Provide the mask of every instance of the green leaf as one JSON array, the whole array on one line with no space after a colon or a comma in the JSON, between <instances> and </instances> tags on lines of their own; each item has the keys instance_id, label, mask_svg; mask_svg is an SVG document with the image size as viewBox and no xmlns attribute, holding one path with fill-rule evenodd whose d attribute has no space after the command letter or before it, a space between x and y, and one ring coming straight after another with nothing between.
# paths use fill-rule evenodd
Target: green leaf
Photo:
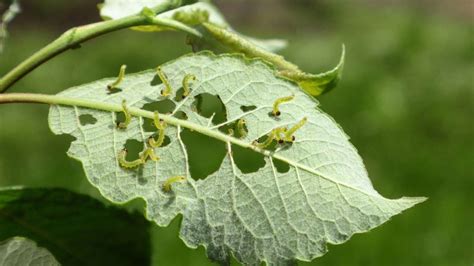
<instances>
[{"instance_id":1,"label":"green leaf","mask_svg":"<svg viewBox=\"0 0 474 266\"><path fill-rule=\"evenodd\" d=\"M342 130L331 117L321 111L314 100L303 92L294 83L276 76L276 70L263 61L246 59L238 55L213 55L205 52L182 57L161 66L173 90L167 101L174 107L170 115L159 116L168 124L165 132L170 144L153 150L160 160L156 162L150 161L135 169L123 169L118 162L118 155L129 140L144 143L154 132L147 132L143 125L149 124L154 113L142 109L144 105L166 100L160 93L166 87L157 81L156 71L152 70L126 76L120 85L120 91L110 94L106 88L115 78L102 80L69 89L56 96L58 105L51 106L48 123L55 134L69 134L75 137L67 154L83 163L87 178L109 200L120 203L143 197L147 205L147 217L163 227L179 214L183 215L180 236L189 247L206 246L209 258L225 264L233 254L241 263L254 265L263 262L270 264L291 264L295 259L308 261L327 252L327 244L339 244L348 240L353 234L365 232L384 223L391 217L426 199L420 198L385 199L373 188L360 157ZM221 144L228 150L218 170L203 179L195 180L191 177L188 148L181 137L187 130L209 137L208 146ZM306 117L308 122L294 133L296 140L291 144L276 145L276 150L259 148L253 143L279 127L292 127ZM196 110L195 100L208 94L217 96L225 106L225 121L216 124L212 117L203 117ZM241 171L233 155L238 148L264 156L264 166L255 171ZM240 138L218 131L240 119L245 120L248 131L244 138ZM192 73L197 79L191 84L191 93L185 100L175 96L184 76ZM132 118L126 129L118 129L115 125L124 98ZM293 94L294 99L280 105L281 116L277 117L270 116L275 100ZM187 180L174 183L169 192L162 189L165 182L172 176L183 176ZM93 124L81 125L81 118L86 114L96 119ZM288 164L287 171L278 168L282 164Z\"/></svg>"},{"instance_id":2,"label":"green leaf","mask_svg":"<svg viewBox=\"0 0 474 266\"><path fill-rule=\"evenodd\" d=\"M232 29L218 9L213 5L206 1L185 5L161 14L157 15L158 18L174 19L190 26L196 26L204 22L209 22L221 27L224 27L244 38L261 48L274 52L278 51L286 47L286 41L278 39L273 39L265 40L249 37L241 34ZM103 19L118 19L127 16L140 13L142 9L146 7L151 8L167 1L165 0L143 0L139 1L133 0L105 0L100 9L100 14ZM137 30L148 31L156 31L169 30L171 29L161 26L142 26L133 28Z\"/></svg>"},{"instance_id":3,"label":"green leaf","mask_svg":"<svg viewBox=\"0 0 474 266\"><path fill-rule=\"evenodd\" d=\"M140 214L130 214L123 210L113 207L107 207L98 201L87 196L81 195L61 189L16 189L0 189L0 239L5 239L16 236L24 236L35 241L41 246L46 247L63 265L145 265L149 263L150 257L149 224Z\"/></svg>"},{"instance_id":4,"label":"green leaf","mask_svg":"<svg viewBox=\"0 0 474 266\"><path fill-rule=\"evenodd\" d=\"M281 71L280 74L298 83L302 89L310 95L315 97L328 92L335 88L339 82L341 78L344 65L345 57L345 48L343 44L341 56L338 64L333 69L323 73L317 74L311 74L298 71Z\"/></svg>"},{"instance_id":5,"label":"green leaf","mask_svg":"<svg viewBox=\"0 0 474 266\"><path fill-rule=\"evenodd\" d=\"M8 266L19 265L46 265L51 266L60 265L49 251L43 248L39 247L32 241L28 239L21 237L14 237L1 242L0 243L0 265Z\"/></svg>"}]
</instances>

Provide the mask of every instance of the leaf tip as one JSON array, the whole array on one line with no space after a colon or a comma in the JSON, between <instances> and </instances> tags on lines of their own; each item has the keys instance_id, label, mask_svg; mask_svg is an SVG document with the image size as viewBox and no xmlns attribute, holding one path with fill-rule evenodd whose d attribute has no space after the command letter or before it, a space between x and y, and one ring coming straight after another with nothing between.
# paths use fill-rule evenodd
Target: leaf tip
<instances>
[{"instance_id":1,"label":"leaf tip","mask_svg":"<svg viewBox=\"0 0 474 266\"><path fill-rule=\"evenodd\" d=\"M346 45L342 44L342 50L340 58L338 64L332 69L326 72L318 74L312 74L301 72L279 72L284 76L298 83L298 84L305 92L314 97L315 97L328 92L335 88L338 84L342 76L342 73L345 62L345 46Z\"/></svg>"},{"instance_id":2,"label":"leaf tip","mask_svg":"<svg viewBox=\"0 0 474 266\"><path fill-rule=\"evenodd\" d=\"M397 200L397 201L400 208L400 212L401 212L410 208L411 208L416 205L424 202L429 199L426 197L403 197Z\"/></svg>"}]
</instances>

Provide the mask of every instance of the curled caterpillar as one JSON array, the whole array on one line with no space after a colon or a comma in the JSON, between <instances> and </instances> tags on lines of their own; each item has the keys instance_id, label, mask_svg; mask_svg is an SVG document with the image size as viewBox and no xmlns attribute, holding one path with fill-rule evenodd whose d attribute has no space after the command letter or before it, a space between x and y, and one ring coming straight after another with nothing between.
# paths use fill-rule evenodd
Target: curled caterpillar
<instances>
[{"instance_id":1,"label":"curled caterpillar","mask_svg":"<svg viewBox=\"0 0 474 266\"><path fill-rule=\"evenodd\" d=\"M168 192L170 192L172 188L172 184L179 182L186 181L186 178L183 176L175 176L168 178L163 184L162 189L163 187L163 191Z\"/></svg>"},{"instance_id":2,"label":"curled caterpillar","mask_svg":"<svg viewBox=\"0 0 474 266\"><path fill-rule=\"evenodd\" d=\"M191 92L189 86L190 81L193 80L193 81L197 79L196 78L195 76L191 74L186 74L182 81L183 91L184 89L183 95L182 93L183 98L187 97L190 93Z\"/></svg>"},{"instance_id":3,"label":"curled caterpillar","mask_svg":"<svg viewBox=\"0 0 474 266\"><path fill-rule=\"evenodd\" d=\"M275 138L275 136L272 131L267 137L267 139L262 143L257 142L256 145L257 146L261 148L265 148L271 144Z\"/></svg>"},{"instance_id":4,"label":"curled caterpillar","mask_svg":"<svg viewBox=\"0 0 474 266\"><path fill-rule=\"evenodd\" d=\"M261 148L265 148L270 145L273 141L273 140L277 140L278 142L280 135L280 128L275 128L277 129L273 129L267 136L267 137L264 142L260 143L257 142L256 145L257 146Z\"/></svg>"},{"instance_id":5,"label":"curled caterpillar","mask_svg":"<svg viewBox=\"0 0 474 266\"><path fill-rule=\"evenodd\" d=\"M128 108L126 104L126 100L124 99L122 102L122 112L123 112L125 116L125 120L122 122L117 122L117 127L121 129L126 129L128 126L131 120L131 116L132 117L128 110Z\"/></svg>"},{"instance_id":6,"label":"curled caterpillar","mask_svg":"<svg viewBox=\"0 0 474 266\"><path fill-rule=\"evenodd\" d=\"M279 106L283 103L288 102L294 99L295 96L293 95L290 96L282 97L275 100L274 104L273 102L273 106L272 115L275 116L280 116L281 114L280 109L279 111Z\"/></svg>"},{"instance_id":7,"label":"curled caterpillar","mask_svg":"<svg viewBox=\"0 0 474 266\"><path fill-rule=\"evenodd\" d=\"M127 65L122 65L120 68L118 77L117 78L114 82L107 85L107 89L110 91L111 91L117 88L117 86L121 83L124 78Z\"/></svg>"},{"instance_id":8,"label":"curled caterpillar","mask_svg":"<svg viewBox=\"0 0 474 266\"><path fill-rule=\"evenodd\" d=\"M244 119L239 119L237 123L237 130L240 136L240 138L245 138L247 136L247 132L245 128L245 125L246 123Z\"/></svg>"},{"instance_id":9,"label":"curled caterpillar","mask_svg":"<svg viewBox=\"0 0 474 266\"><path fill-rule=\"evenodd\" d=\"M292 127L284 132L284 138L283 140L287 142L293 142L295 139L294 133L303 126L307 121L307 117L304 117L304 118Z\"/></svg>"},{"instance_id":10,"label":"curled caterpillar","mask_svg":"<svg viewBox=\"0 0 474 266\"><path fill-rule=\"evenodd\" d=\"M127 149L123 149L119 152L118 157L118 161L120 166L124 168L130 169L135 168L143 164L144 164L144 162L142 158L137 159L132 161L127 161L126 158L128 151Z\"/></svg>"},{"instance_id":11,"label":"curled caterpillar","mask_svg":"<svg viewBox=\"0 0 474 266\"><path fill-rule=\"evenodd\" d=\"M167 78L165 73L160 69L162 68L158 66L156 70L157 74L164 85L166 87L161 91L161 95L166 97L170 95L172 91L172 89Z\"/></svg>"},{"instance_id":12,"label":"curled caterpillar","mask_svg":"<svg viewBox=\"0 0 474 266\"><path fill-rule=\"evenodd\" d=\"M154 114L154 121L153 119L154 124L158 131L158 138L156 141L153 136L150 136L148 139L148 145L154 148L159 147L163 144L165 136L165 133L166 123L160 119L159 118L159 113L155 111Z\"/></svg>"},{"instance_id":13,"label":"curled caterpillar","mask_svg":"<svg viewBox=\"0 0 474 266\"><path fill-rule=\"evenodd\" d=\"M291 143L295 141L295 138L294 133L304 125L307 121L307 117L304 117L304 118L288 130L286 127L279 127L274 129L268 134L266 139L264 142L260 143L256 142L255 145L261 148L264 148L270 145L274 140L278 142L276 143L282 144L286 142Z\"/></svg>"},{"instance_id":14,"label":"curled caterpillar","mask_svg":"<svg viewBox=\"0 0 474 266\"><path fill-rule=\"evenodd\" d=\"M154 161L158 161L159 157L155 155L153 148L147 147L144 151L139 154L139 158L132 161L128 161L126 158L127 154L128 154L128 150L124 148L120 152L119 150L118 159L119 163L121 167L129 169L135 168L146 163L147 160L150 159Z\"/></svg>"},{"instance_id":15,"label":"curled caterpillar","mask_svg":"<svg viewBox=\"0 0 474 266\"><path fill-rule=\"evenodd\" d=\"M153 148L149 147L144 150L144 151L140 153L140 157L143 162L145 163L148 159L149 158L154 161L158 161L159 159L159 157L155 155L154 150Z\"/></svg>"}]
</instances>

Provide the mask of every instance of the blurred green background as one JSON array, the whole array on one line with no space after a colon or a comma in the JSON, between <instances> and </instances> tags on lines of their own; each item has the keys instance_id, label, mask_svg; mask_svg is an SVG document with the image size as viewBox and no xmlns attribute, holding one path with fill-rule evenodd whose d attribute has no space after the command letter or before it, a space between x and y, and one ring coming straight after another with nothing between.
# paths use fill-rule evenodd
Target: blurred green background
<instances>
[{"instance_id":1,"label":"blurred green background","mask_svg":"<svg viewBox=\"0 0 474 266\"><path fill-rule=\"evenodd\" d=\"M343 78L338 88L320 98L322 109L335 118L351 138L364 160L374 186L383 195L390 198L404 196L428 196L428 201L409 210L369 233L355 236L343 245L329 247L330 252L310 264L315 265L472 265L474 261L473 191L474 187L474 125L473 120L474 86L473 4L469 1L342 1L275 1L222 1L216 1L235 28L247 34L262 37L281 37L289 40L289 47L281 53L308 72L321 72L333 67L338 59L342 42L346 45L347 55ZM0 105L0 186L15 185L62 187L101 198L99 194L85 180L80 164L65 155L72 137L52 135L47 126L47 107L39 105ZM81 49L70 51L43 65L14 86L9 92L56 93L68 87L115 75L121 64L127 64L129 73L151 68L190 51L184 43L184 35L177 33L140 33L124 30L86 42ZM0 55L0 75L4 73L70 27L99 20L95 0L55 0L25 1L22 14L12 23L4 54ZM196 250L188 249L177 236L179 222L177 218L169 228L153 228L154 265L213 265L206 259L203 247ZM212 159L208 164L190 165L194 174L199 175L212 168ZM190 137L189 145L208 145ZM220 152L207 150L209 158Z\"/></svg>"}]
</instances>

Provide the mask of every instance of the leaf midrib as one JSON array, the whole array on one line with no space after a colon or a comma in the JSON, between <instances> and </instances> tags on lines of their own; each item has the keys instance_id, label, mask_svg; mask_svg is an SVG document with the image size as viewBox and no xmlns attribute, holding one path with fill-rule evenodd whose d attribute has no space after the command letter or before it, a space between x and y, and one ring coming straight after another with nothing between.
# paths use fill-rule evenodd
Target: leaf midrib
<instances>
[{"instance_id":1,"label":"leaf midrib","mask_svg":"<svg viewBox=\"0 0 474 266\"><path fill-rule=\"evenodd\" d=\"M336 184L344 186L350 189L358 191L371 197L384 198L380 195L371 193L362 189L326 176L322 173L305 165L299 163L277 154L271 151L263 149L239 139L233 137L215 130L187 121L176 118L170 115L160 114L160 118L171 125L184 127L221 141L225 143L231 143L242 147L250 149L266 156L280 160L296 168L301 169L325 179ZM0 97L7 96L9 100L19 102L27 102L44 103L54 105L74 106L97 110L113 112L121 112L123 107L119 104L102 102L85 99L80 99L57 95L52 95L28 93L10 93L12 94L0 95ZM134 107L129 107L128 110L132 116L143 117L153 119L154 115L153 112Z\"/></svg>"}]
</instances>

